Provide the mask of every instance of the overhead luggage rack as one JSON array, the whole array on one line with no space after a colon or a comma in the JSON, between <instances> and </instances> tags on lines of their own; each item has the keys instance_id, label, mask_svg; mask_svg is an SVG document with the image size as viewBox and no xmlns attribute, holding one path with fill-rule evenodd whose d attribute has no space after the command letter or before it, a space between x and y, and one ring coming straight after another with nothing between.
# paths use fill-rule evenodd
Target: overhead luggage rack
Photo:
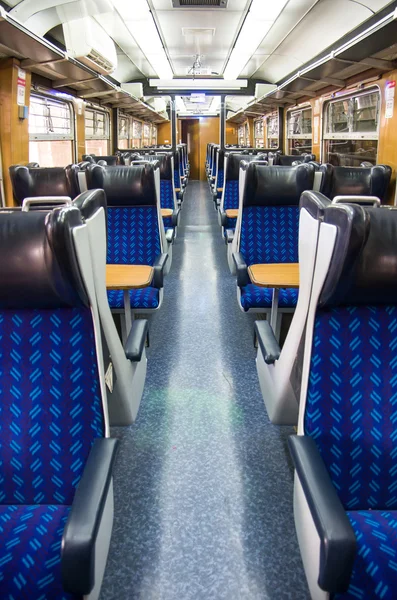
<instances>
[{"instance_id":1,"label":"overhead luggage rack","mask_svg":"<svg viewBox=\"0 0 397 600\"><path fill-rule=\"evenodd\" d=\"M121 88L117 83L102 75L73 58L50 42L28 30L24 25L14 18L0 6L0 52L5 56L19 59L21 63L20 67L51 80L54 89L67 92L71 90L75 91L79 98L97 100L102 99L116 107L122 106L125 110L130 110L140 117L155 123L163 122L167 120L164 116L158 113L151 107Z\"/></svg>"}]
</instances>

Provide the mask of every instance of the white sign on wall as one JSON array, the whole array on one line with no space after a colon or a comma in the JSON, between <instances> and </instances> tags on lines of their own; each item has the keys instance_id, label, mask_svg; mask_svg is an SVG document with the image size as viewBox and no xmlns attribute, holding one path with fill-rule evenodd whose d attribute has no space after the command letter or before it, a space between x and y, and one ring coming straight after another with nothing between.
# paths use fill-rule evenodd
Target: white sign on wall
<instances>
[{"instance_id":1,"label":"white sign on wall","mask_svg":"<svg viewBox=\"0 0 397 600\"><path fill-rule=\"evenodd\" d=\"M394 99L395 95L396 81L392 81L387 83L385 93L386 106L385 113L385 119L389 119L393 117L394 107Z\"/></svg>"},{"instance_id":2,"label":"white sign on wall","mask_svg":"<svg viewBox=\"0 0 397 600\"><path fill-rule=\"evenodd\" d=\"M26 79L26 72L23 70L18 68L17 89L17 103L20 107L25 105L25 101Z\"/></svg>"}]
</instances>

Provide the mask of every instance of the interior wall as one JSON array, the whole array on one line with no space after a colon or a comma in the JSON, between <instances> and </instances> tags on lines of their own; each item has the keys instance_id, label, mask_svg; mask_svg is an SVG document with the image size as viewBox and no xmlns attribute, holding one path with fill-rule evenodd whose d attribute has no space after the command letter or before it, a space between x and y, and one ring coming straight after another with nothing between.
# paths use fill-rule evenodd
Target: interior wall
<instances>
[{"instance_id":1,"label":"interior wall","mask_svg":"<svg viewBox=\"0 0 397 600\"><path fill-rule=\"evenodd\" d=\"M205 181L206 179L205 162L208 143L213 143L220 144L220 117L200 117L199 121L200 137L200 154L199 158L200 174L200 180Z\"/></svg>"},{"instance_id":2,"label":"interior wall","mask_svg":"<svg viewBox=\"0 0 397 600\"><path fill-rule=\"evenodd\" d=\"M29 163L29 144L28 119L20 119L18 112L19 107L17 103L18 72L19 62L17 59L7 59L0 59L0 137L5 197L6 205L10 207L14 205L13 195L11 181L9 175L9 167L13 165L19 164L23 165ZM30 100L31 74L25 70L26 77L24 106L29 106Z\"/></svg>"},{"instance_id":3,"label":"interior wall","mask_svg":"<svg viewBox=\"0 0 397 600\"><path fill-rule=\"evenodd\" d=\"M236 125L232 124L226 124L226 144L231 145L237 145L238 141L238 129Z\"/></svg>"},{"instance_id":4,"label":"interior wall","mask_svg":"<svg viewBox=\"0 0 397 600\"><path fill-rule=\"evenodd\" d=\"M158 124L157 139L157 143L161 145L162 144L171 144L171 122L169 121Z\"/></svg>"}]
</instances>

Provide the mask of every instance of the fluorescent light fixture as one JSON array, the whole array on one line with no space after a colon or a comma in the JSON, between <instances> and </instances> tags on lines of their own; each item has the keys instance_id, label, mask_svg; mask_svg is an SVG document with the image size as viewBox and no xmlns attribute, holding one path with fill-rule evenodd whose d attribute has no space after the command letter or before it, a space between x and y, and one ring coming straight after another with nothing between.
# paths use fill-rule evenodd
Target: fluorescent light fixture
<instances>
[{"instance_id":1,"label":"fluorescent light fixture","mask_svg":"<svg viewBox=\"0 0 397 600\"><path fill-rule=\"evenodd\" d=\"M190 101L193 103L198 103L205 104L206 102L206 97L204 93L192 93L190 96Z\"/></svg>"},{"instance_id":2,"label":"fluorescent light fixture","mask_svg":"<svg viewBox=\"0 0 397 600\"><path fill-rule=\"evenodd\" d=\"M216 112L220 109L221 101L221 97L219 96L214 96L210 108L211 112Z\"/></svg>"},{"instance_id":3,"label":"fluorescent light fixture","mask_svg":"<svg viewBox=\"0 0 397 600\"><path fill-rule=\"evenodd\" d=\"M235 45L229 58L224 74L225 79L236 79L255 52L279 15L286 4L288 0L253 0L252 4L241 29Z\"/></svg>"},{"instance_id":4,"label":"fluorescent light fixture","mask_svg":"<svg viewBox=\"0 0 397 600\"><path fill-rule=\"evenodd\" d=\"M113 0L113 3L131 34L159 77L168 79L173 77L173 73L161 41L153 16L146 0Z\"/></svg>"},{"instance_id":5,"label":"fluorescent light fixture","mask_svg":"<svg viewBox=\"0 0 397 600\"><path fill-rule=\"evenodd\" d=\"M236 80L214 79L149 79L149 85L164 90L190 90L194 89L205 90L239 89L248 87L248 83L247 79Z\"/></svg>"}]
</instances>

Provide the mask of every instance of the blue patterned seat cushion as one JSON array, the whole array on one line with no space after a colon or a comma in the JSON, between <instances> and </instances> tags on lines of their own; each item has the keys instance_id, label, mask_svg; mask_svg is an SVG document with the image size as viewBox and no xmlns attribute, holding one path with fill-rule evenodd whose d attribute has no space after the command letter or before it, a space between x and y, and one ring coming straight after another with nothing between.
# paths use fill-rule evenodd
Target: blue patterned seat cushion
<instances>
[{"instance_id":1,"label":"blue patterned seat cushion","mask_svg":"<svg viewBox=\"0 0 397 600\"><path fill-rule=\"evenodd\" d=\"M219 169L218 171L217 182L217 188L223 188L224 182L224 171L223 169Z\"/></svg>"},{"instance_id":2,"label":"blue patterned seat cushion","mask_svg":"<svg viewBox=\"0 0 397 600\"><path fill-rule=\"evenodd\" d=\"M130 290L130 301L132 309L156 309L159 305L159 289L151 287L146 287L146 288ZM112 309L120 308L124 308L124 298L122 290L112 290L108 292L108 298L109 304Z\"/></svg>"},{"instance_id":3,"label":"blue patterned seat cushion","mask_svg":"<svg viewBox=\"0 0 397 600\"><path fill-rule=\"evenodd\" d=\"M174 205L173 188L171 180L160 180L160 204L161 208L168 208L174 210L175 206Z\"/></svg>"},{"instance_id":4,"label":"blue patterned seat cushion","mask_svg":"<svg viewBox=\"0 0 397 600\"><path fill-rule=\"evenodd\" d=\"M230 209L239 209L239 184L238 180L227 180L224 192L224 196L223 211Z\"/></svg>"},{"instance_id":5,"label":"blue patterned seat cushion","mask_svg":"<svg viewBox=\"0 0 397 600\"><path fill-rule=\"evenodd\" d=\"M175 188L181 188L181 183L180 176L178 170L174 170L174 184Z\"/></svg>"},{"instance_id":6,"label":"blue patterned seat cushion","mask_svg":"<svg viewBox=\"0 0 397 600\"><path fill-rule=\"evenodd\" d=\"M148 265L152 266L161 252L160 237L157 208L156 206L151 206L147 207L108 207L108 241L107 264L129 264Z\"/></svg>"},{"instance_id":7,"label":"blue patterned seat cushion","mask_svg":"<svg viewBox=\"0 0 397 600\"><path fill-rule=\"evenodd\" d=\"M249 284L241 289L241 304L244 310L247 311L253 308L257 308L270 309L272 305L272 301L273 289L260 287L253 284ZM279 308L295 308L297 303L298 295L298 290L293 288L289 288L285 289L280 289L279 300Z\"/></svg>"},{"instance_id":8,"label":"blue patterned seat cushion","mask_svg":"<svg viewBox=\"0 0 397 600\"><path fill-rule=\"evenodd\" d=\"M243 209L240 240L240 249L248 265L270 263L298 263L298 257L299 206L250 206Z\"/></svg>"},{"instance_id":9,"label":"blue patterned seat cushion","mask_svg":"<svg viewBox=\"0 0 397 600\"><path fill-rule=\"evenodd\" d=\"M374 509L397 510L397 452L396 448L397 428L397 309L393 306L363 306L317 310L312 348L311 366L304 423L305 433L314 438L343 505L348 510Z\"/></svg>"},{"instance_id":10,"label":"blue patterned seat cushion","mask_svg":"<svg viewBox=\"0 0 397 600\"><path fill-rule=\"evenodd\" d=\"M46 504L71 504L89 453L95 438L104 436L103 412L99 384L99 378L91 311L88 307L50 310L0 310L0 338L2 342L0 352L0 504L19 505Z\"/></svg>"},{"instance_id":11,"label":"blue patterned seat cushion","mask_svg":"<svg viewBox=\"0 0 397 600\"><path fill-rule=\"evenodd\" d=\"M355 532L358 547L348 592L334 595L334 600L367 600L372 599L395 600L397 587L397 512L373 511L352 511L347 513Z\"/></svg>"},{"instance_id":12,"label":"blue patterned seat cushion","mask_svg":"<svg viewBox=\"0 0 397 600\"><path fill-rule=\"evenodd\" d=\"M69 506L59 505L22 506L9 505L0 507L0 596L2 600L77 600L81 597L63 592L61 577L61 542L65 524L70 510Z\"/></svg>"}]
</instances>

